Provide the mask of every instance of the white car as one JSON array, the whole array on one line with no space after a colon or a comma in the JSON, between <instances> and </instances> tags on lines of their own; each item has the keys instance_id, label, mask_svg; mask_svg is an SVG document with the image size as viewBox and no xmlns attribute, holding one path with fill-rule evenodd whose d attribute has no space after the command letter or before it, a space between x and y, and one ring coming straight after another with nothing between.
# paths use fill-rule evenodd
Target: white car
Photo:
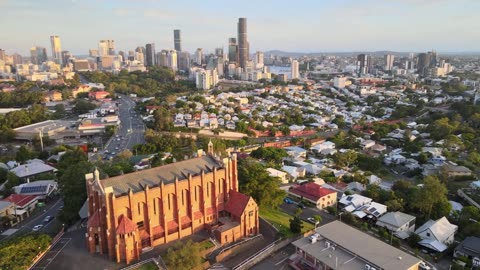
<instances>
[{"instance_id":1,"label":"white car","mask_svg":"<svg viewBox=\"0 0 480 270\"><path fill-rule=\"evenodd\" d=\"M310 223L315 224L316 224L317 221L312 217L308 217L307 219Z\"/></svg>"},{"instance_id":2,"label":"white car","mask_svg":"<svg viewBox=\"0 0 480 270\"><path fill-rule=\"evenodd\" d=\"M34 226L32 230L33 232L37 232L43 228L43 225L37 225L35 226Z\"/></svg>"},{"instance_id":3,"label":"white car","mask_svg":"<svg viewBox=\"0 0 480 270\"><path fill-rule=\"evenodd\" d=\"M431 269L431 267L427 265L423 260L419 265L420 269L429 270Z\"/></svg>"}]
</instances>

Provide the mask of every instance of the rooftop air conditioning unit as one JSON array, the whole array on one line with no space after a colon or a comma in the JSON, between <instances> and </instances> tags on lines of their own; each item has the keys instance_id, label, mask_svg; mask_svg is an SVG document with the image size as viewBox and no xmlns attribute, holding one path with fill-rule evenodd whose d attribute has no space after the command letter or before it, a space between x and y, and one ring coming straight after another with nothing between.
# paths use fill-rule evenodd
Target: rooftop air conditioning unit
<instances>
[{"instance_id":1,"label":"rooftop air conditioning unit","mask_svg":"<svg viewBox=\"0 0 480 270\"><path fill-rule=\"evenodd\" d=\"M328 241L325 242L325 247L328 248L329 248L331 243Z\"/></svg>"},{"instance_id":2,"label":"rooftop air conditioning unit","mask_svg":"<svg viewBox=\"0 0 480 270\"><path fill-rule=\"evenodd\" d=\"M365 266L365 270L371 270L371 269L370 265L366 264Z\"/></svg>"}]
</instances>

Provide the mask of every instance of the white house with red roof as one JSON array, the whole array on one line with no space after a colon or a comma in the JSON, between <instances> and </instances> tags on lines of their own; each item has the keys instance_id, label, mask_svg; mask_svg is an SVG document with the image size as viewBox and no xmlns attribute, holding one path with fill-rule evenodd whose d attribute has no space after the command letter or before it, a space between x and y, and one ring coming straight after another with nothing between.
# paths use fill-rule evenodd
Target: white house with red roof
<instances>
[{"instance_id":1,"label":"white house with red roof","mask_svg":"<svg viewBox=\"0 0 480 270\"><path fill-rule=\"evenodd\" d=\"M303 198L305 200L315 204L319 210L330 206L335 206L337 199L337 192L333 190L323 187L313 182L309 182L301 185L295 185L291 187L289 191L288 190L289 195L299 198Z\"/></svg>"},{"instance_id":2,"label":"white house with red roof","mask_svg":"<svg viewBox=\"0 0 480 270\"><path fill-rule=\"evenodd\" d=\"M29 215L35 208L38 201L38 200L37 196L33 195L12 194L6 198L5 198L0 201L12 202L15 206L15 210L14 214L19 220L23 220L24 218L29 216Z\"/></svg>"}]
</instances>

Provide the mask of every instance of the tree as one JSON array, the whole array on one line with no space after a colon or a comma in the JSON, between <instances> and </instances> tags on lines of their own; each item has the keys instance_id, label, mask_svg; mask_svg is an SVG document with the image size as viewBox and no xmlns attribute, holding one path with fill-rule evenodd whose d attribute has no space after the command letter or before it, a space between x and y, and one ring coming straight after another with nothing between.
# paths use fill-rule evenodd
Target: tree
<instances>
[{"instance_id":1,"label":"tree","mask_svg":"<svg viewBox=\"0 0 480 270\"><path fill-rule=\"evenodd\" d=\"M417 191L414 195L411 202L414 207L420 210L420 211L426 218L430 218L432 216L432 218L439 218L438 214L442 214L448 210L447 213L451 210L451 206L448 202L447 195L447 189L445 185L441 183L437 177L433 176L427 176L424 180L424 186ZM432 213L434 206L441 207L443 208L434 212L435 216L433 216Z\"/></svg>"},{"instance_id":2,"label":"tree","mask_svg":"<svg viewBox=\"0 0 480 270\"><path fill-rule=\"evenodd\" d=\"M95 109L96 107L96 105L88 101L82 99L78 99L80 100L77 100L75 105L72 110L75 114L82 114L87 113L91 110Z\"/></svg>"},{"instance_id":3,"label":"tree","mask_svg":"<svg viewBox=\"0 0 480 270\"><path fill-rule=\"evenodd\" d=\"M45 234L29 234L27 235L19 236L7 241L0 243L0 269L28 269L31 265L34 258L40 253L46 250L51 242L51 237Z\"/></svg>"},{"instance_id":4,"label":"tree","mask_svg":"<svg viewBox=\"0 0 480 270\"><path fill-rule=\"evenodd\" d=\"M297 208L295 215L291 220L290 218L290 231L296 234L301 232L301 231L303 228L302 220L300 218L302 211L300 208Z\"/></svg>"},{"instance_id":5,"label":"tree","mask_svg":"<svg viewBox=\"0 0 480 270\"><path fill-rule=\"evenodd\" d=\"M154 111L155 128L156 130L161 131L170 131L173 127L173 119L170 113L166 108L162 107Z\"/></svg>"},{"instance_id":6,"label":"tree","mask_svg":"<svg viewBox=\"0 0 480 270\"><path fill-rule=\"evenodd\" d=\"M273 161L277 163L281 162L283 158L288 156L287 152L283 149L271 147L261 147L251 152L251 156L258 159L264 159L267 161Z\"/></svg>"},{"instance_id":7,"label":"tree","mask_svg":"<svg viewBox=\"0 0 480 270\"><path fill-rule=\"evenodd\" d=\"M335 153L335 154L333 158L337 165L338 166L342 168L345 167L350 167L357 159L357 154L355 151L351 150L348 150L342 153L339 152Z\"/></svg>"},{"instance_id":8,"label":"tree","mask_svg":"<svg viewBox=\"0 0 480 270\"><path fill-rule=\"evenodd\" d=\"M262 165L252 158L249 158L238 161L238 175L240 192L252 196L259 206L276 207L282 203L283 199L286 195L286 192L280 189L280 179L273 177L271 177Z\"/></svg>"},{"instance_id":9,"label":"tree","mask_svg":"<svg viewBox=\"0 0 480 270\"><path fill-rule=\"evenodd\" d=\"M28 150L26 146L22 145L19 149L16 154L15 160L21 163L23 163L32 158L32 152L29 150Z\"/></svg>"},{"instance_id":10,"label":"tree","mask_svg":"<svg viewBox=\"0 0 480 270\"><path fill-rule=\"evenodd\" d=\"M198 243L195 243L190 240L188 242L184 243L180 241L174 244L173 248L169 248L165 257L165 262L168 268L171 269L185 270L196 269L202 263L202 259L200 251L200 247Z\"/></svg>"}]
</instances>

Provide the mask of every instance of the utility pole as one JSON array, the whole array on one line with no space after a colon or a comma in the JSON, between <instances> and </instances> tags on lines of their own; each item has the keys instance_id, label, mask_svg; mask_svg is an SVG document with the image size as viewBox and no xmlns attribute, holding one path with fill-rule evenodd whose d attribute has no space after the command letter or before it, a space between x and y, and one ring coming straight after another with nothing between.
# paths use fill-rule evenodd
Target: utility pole
<instances>
[{"instance_id":1,"label":"utility pole","mask_svg":"<svg viewBox=\"0 0 480 270\"><path fill-rule=\"evenodd\" d=\"M41 147L41 148L42 153L44 149L43 144L43 136L42 134L43 128L39 130L39 136Z\"/></svg>"}]
</instances>

